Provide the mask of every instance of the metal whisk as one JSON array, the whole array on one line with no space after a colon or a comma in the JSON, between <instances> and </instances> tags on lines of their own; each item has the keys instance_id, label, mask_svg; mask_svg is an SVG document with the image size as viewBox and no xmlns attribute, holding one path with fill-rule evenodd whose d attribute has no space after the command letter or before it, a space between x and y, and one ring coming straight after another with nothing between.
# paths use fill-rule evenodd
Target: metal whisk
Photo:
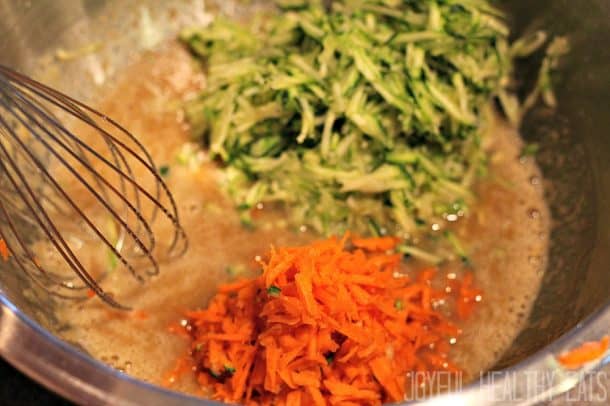
<instances>
[{"instance_id":1,"label":"metal whisk","mask_svg":"<svg viewBox=\"0 0 610 406\"><path fill-rule=\"evenodd\" d=\"M4 259L12 262L35 284L57 296L69 299L84 299L95 294L112 307L126 309L102 283L112 272L127 272L139 282L159 273L159 262L183 253L187 246L186 236L180 224L175 201L145 147L129 132L111 119L84 104L8 68L0 65L0 236ZM159 231L172 236L164 241L158 241L155 237Z\"/></svg>"}]
</instances>

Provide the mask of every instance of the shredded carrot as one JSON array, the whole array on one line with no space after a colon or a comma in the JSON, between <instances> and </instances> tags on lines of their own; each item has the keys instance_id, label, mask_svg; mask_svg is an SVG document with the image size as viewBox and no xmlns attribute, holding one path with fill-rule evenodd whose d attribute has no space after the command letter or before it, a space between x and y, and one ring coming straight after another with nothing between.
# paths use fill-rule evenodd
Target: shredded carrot
<instances>
[{"instance_id":1,"label":"shredded carrot","mask_svg":"<svg viewBox=\"0 0 610 406\"><path fill-rule=\"evenodd\" d=\"M0 238L0 256L4 262L7 262L9 260L10 256L10 252L6 243L5 240Z\"/></svg>"},{"instance_id":2,"label":"shredded carrot","mask_svg":"<svg viewBox=\"0 0 610 406\"><path fill-rule=\"evenodd\" d=\"M193 361L190 356L184 356L179 358L175 365L173 369L167 372L164 376L161 384L165 387L171 387L172 383L173 385L179 377L192 370L193 366L194 366Z\"/></svg>"},{"instance_id":3,"label":"shredded carrot","mask_svg":"<svg viewBox=\"0 0 610 406\"><path fill-rule=\"evenodd\" d=\"M587 342L576 348L560 355L557 358L560 364L569 369L578 369L587 363L601 358L608 350L610 342L610 336L604 336L600 341L592 342Z\"/></svg>"},{"instance_id":4,"label":"shredded carrot","mask_svg":"<svg viewBox=\"0 0 610 406\"><path fill-rule=\"evenodd\" d=\"M146 320L149 318L149 314L146 312L142 310L135 310L131 312L132 319L133 318L139 320Z\"/></svg>"},{"instance_id":5,"label":"shredded carrot","mask_svg":"<svg viewBox=\"0 0 610 406\"><path fill-rule=\"evenodd\" d=\"M134 320L143 321L149 319L149 314L142 310L135 310L127 312L115 310L106 310L105 315L107 320ZM178 331L172 331L177 332Z\"/></svg>"},{"instance_id":6,"label":"shredded carrot","mask_svg":"<svg viewBox=\"0 0 610 406\"><path fill-rule=\"evenodd\" d=\"M395 237L388 236L386 237L366 238L362 238L352 237L351 241L354 246L365 250L374 252L379 251L390 250L395 247L399 240Z\"/></svg>"},{"instance_id":7,"label":"shredded carrot","mask_svg":"<svg viewBox=\"0 0 610 406\"><path fill-rule=\"evenodd\" d=\"M457 281L457 289L458 297L456 305L456 313L460 319L465 320L470 317L475 308L476 303L482 301L482 290L473 287L473 274L469 272L463 276L462 281Z\"/></svg>"},{"instance_id":8,"label":"shredded carrot","mask_svg":"<svg viewBox=\"0 0 610 406\"><path fill-rule=\"evenodd\" d=\"M264 271L260 277L221 286L206 309L186 312L187 323L171 326L177 333L189 335L191 355L199 384L212 390L215 399L227 402L254 405L284 404L289 405L375 405L403 400L411 371L460 371L449 361L450 339L458 336L461 332L446 316L435 310L434 301L447 295L432 287L436 269L424 270L416 280L396 275L401 257L390 252L399 241L392 237L359 239L353 237L349 245L347 236L341 240L334 238L316 242L306 246L272 249L266 262L261 262ZM471 296L474 289L470 278L458 294ZM185 361L181 360L170 376L175 379L177 371L185 371Z\"/></svg>"}]
</instances>

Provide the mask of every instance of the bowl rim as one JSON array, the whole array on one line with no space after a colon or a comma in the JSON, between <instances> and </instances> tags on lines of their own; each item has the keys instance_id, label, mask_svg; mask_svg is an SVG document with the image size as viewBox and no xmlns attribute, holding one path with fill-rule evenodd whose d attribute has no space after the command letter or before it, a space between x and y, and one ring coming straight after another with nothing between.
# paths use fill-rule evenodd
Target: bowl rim
<instances>
[{"instance_id":1,"label":"bowl rim","mask_svg":"<svg viewBox=\"0 0 610 406\"><path fill-rule=\"evenodd\" d=\"M222 405L221 403L170 390L125 374L80 351L51 333L21 311L6 297L0 293L0 355L15 367L35 381L56 393L79 404L154 405ZM555 359L557 355L586 341L599 340L607 331L610 321L610 299L604 305L550 344L516 364L491 375L483 373L480 378L454 392L443 393L419 402L426 405L447 404L495 404L505 394L508 383L512 386L511 399L514 403L527 405L550 399L573 388L587 375L610 362L610 354L586 365L575 374L566 372ZM543 374L546 385L541 385L536 381L536 391L531 390L532 373Z\"/></svg>"}]
</instances>

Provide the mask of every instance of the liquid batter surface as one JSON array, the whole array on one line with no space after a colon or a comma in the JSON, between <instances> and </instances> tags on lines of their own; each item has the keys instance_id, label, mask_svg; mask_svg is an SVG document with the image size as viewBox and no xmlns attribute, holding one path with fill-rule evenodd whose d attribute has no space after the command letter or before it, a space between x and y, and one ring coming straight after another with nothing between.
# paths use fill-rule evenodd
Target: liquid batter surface
<instances>
[{"instance_id":1,"label":"liquid batter surface","mask_svg":"<svg viewBox=\"0 0 610 406\"><path fill-rule=\"evenodd\" d=\"M204 306L218 285L234 276L235 269L254 269L255 257L266 253L272 244L276 246L303 243L317 236L288 227L281 213L263 209L259 226L253 230L244 229L232 204L221 189L222 175L215 163L207 161L204 151L193 154L196 164L178 163L178 157L191 147L189 132L181 114L181 102L204 85L205 81L187 53L174 42L160 51L143 55L132 67L119 74L115 81L104 89L96 107L123 125L146 145L156 163L170 167L166 180L175 198L190 244L188 254L161 264L161 273L143 287L136 284L123 273L115 271L104 285L141 312L141 317L129 317L104 305L97 299L63 307L58 315L66 326L62 334L64 339L78 343L93 356L136 377L154 383L160 383L164 375L185 351L187 344L183 339L168 332L168 325L179 320L183 311ZM466 373L465 380L476 378L480 372L489 369L510 345L526 321L539 288L546 263L550 220L537 167L532 159L520 159L522 142L517 132L498 120L493 120L486 139L490 163L489 173L477 186L477 202L467 215L455 223L454 230L469 252L477 286L484 290L484 297L471 319L462 326L464 332L455 345L452 358ZM457 262L444 265L441 269L443 275L462 272L465 266ZM175 388L197 394L201 393L193 381L186 379ZM406 267L415 271L418 265L407 263ZM161 228L159 240L165 238Z\"/></svg>"}]
</instances>

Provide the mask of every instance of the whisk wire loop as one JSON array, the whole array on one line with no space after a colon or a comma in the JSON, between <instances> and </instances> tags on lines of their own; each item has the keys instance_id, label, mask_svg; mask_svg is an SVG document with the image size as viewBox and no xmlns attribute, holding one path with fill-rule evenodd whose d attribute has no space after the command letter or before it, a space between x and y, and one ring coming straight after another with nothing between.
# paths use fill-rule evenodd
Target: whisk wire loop
<instances>
[{"instance_id":1,"label":"whisk wire loop","mask_svg":"<svg viewBox=\"0 0 610 406\"><path fill-rule=\"evenodd\" d=\"M80 300L95 294L112 307L127 309L115 298L106 282L124 271L140 283L159 273L159 263L183 254L189 245L179 219L177 204L144 145L126 129L107 116L80 102L0 64L0 235L20 271L36 285L58 297ZM157 234L162 231L171 236L167 241L158 241Z\"/></svg>"}]
</instances>

